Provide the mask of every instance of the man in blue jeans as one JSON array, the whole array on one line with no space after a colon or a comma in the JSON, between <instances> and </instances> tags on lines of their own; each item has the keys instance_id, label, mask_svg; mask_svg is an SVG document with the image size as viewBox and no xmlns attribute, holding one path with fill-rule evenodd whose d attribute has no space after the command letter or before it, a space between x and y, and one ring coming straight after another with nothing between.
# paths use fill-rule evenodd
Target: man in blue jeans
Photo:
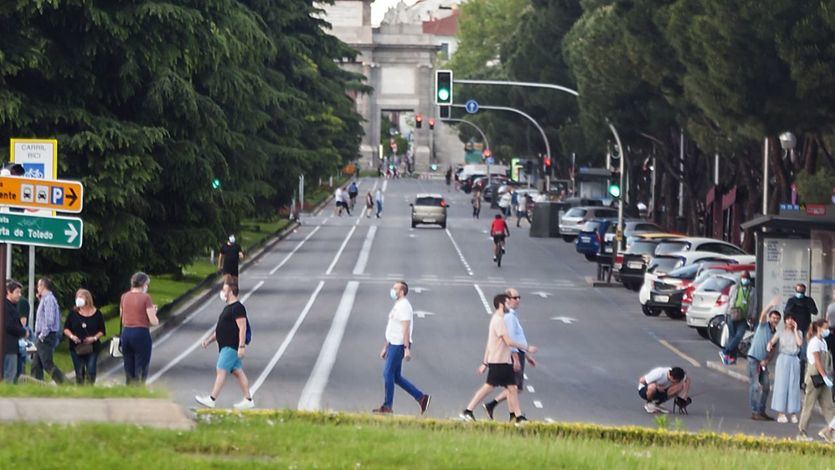
<instances>
[{"instance_id":1,"label":"man in blue jeans","mask_svg":"<svg viewBox=\"0 0 835 470\"><path fill-rule=\"evenodd\" d=\"M3 380L8 383L15 381L18 362L18 340L26 336L26 331L20 320L17 308L17 305L21 296L21 284L10 278L6 283L6 288L4 328L3 334L5 335L4 341L3 362Z\"/></svg>"},{"instance_id":2,"label":"man in blue jeans","mask_svg":"<svg viewBox=\"0 0 835 470\"><path fill-rule=\"evenodd\" d=\"M410 348L412 340L413 322L413 309L406 297L408 293L408 286L405 281L397 281L390 291L390 296L395 302L393 307L389 314L385 336L387 341L380 353L380 357L385 360L385 364L383 373L385 388L385 398L382 406L373 410L374 413L388 414L392 413L392 409L395 383L412 396L419 404L421 414L425 413L430 401L430 395L424 393L401 375L402 361L411 359L411 353Z\"/></svg>"},{"instance_id":3,"label":"man in blue jeans","mask_svg":"<svg viewBox=\"0 0 835 470\"><path fill-rule=\"evenodd\" d=\"M781 314L776 308L780 302L780 296L775 296L768 305L764 307L760 315L758 324L748 354L749 400L752 412L751 419L759 421L770 421L774 419L765 413L766 404L770 390L769 374L767 367L773 352L768 352L767 345L771 339L781 319Z\"/></svg>"},{"instance_id":4,"label":"man in blue jeans","mask_svg":"<svg viewBox=\"0 0 835 470\"><path fill-rule=\"evenodd\" d=\"M730 301L729 312L726 316L726 323L728 327L728 338L724 347L720 353L720 357L724 365L736 364L737 349L747 330L747 320L750 307L754 305L752 301L754 289L752 287L749 273L745 270L742 274L739 282L729 294Z\"/></svg>"}]
</instances>

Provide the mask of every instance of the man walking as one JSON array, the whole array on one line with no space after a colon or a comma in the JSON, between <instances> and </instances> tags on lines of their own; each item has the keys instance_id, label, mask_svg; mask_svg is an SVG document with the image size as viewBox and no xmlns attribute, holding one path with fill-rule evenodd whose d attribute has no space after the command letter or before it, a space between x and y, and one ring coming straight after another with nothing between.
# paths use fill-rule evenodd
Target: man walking
<instances>
[{"instance_id":1,"label":"man walking","mask_svg":"<svg viewBox=\"0 0 835 470\"><path fill-rule=\"evenodd\" d=\"M769 353L767 346L772 337L781 318L780 312L773 309L780 304L780 296L775 296L768 305L764 307L760 315L758 324L748 352L749 399L752 412L751 420L760 421L770 421L774 419L765 413L766 405L770 389L769 375L767 366L771 359L774 349Z\"/></svg>"},{"instance_id":2,"label":"man walking","mask_svg":"<svg viewBox=\"0 0 835 470\"><path fill-rule=\"evenodd\" d=\"M27 333L23 325L17 309L17 305L21 296L22 284L10 278L6 283L6 288L4 328L3 375L3 381L7 383L12 383L17 377L18 364L19 358L18 359L19 340L25 337Z\"/></svg>"},{"instance_id":3,"label":"man walking","mask_svg":"<svg viewBox=\"0 0 835 470\"><path fill-rule=\"evenodd\" d=\"M515 424L520 424L527 420L521 412L513 370L511 351L511 347L518 349L529 354L533 354L538 350L535 346L517 343L511 339L503 319L508 309L508 303L509 297L505 294L500 294L494 297L493 304L496 309L490 321L486 346L481 366L477 370L478 375L488 371L486 383L479 388L460 417L466 421L476 421L472 410L496 387L503 387L507 393L508 408L515 418Z\"/></svg>"},{"instance_id":4,"label":"man walking","mask_svg":"<svg viewBox=\"0 0 835 470\"><path fill-rule=\"evenodd\" d=\"M377 188L375 195L376 211L376 218L380 218L383 210L383 195L381 189Z\"/></svg>"},{"instance_id":5,"label":"man walking","mask_svg":"<svg viewBox=\"0 0 835 470\"><path fill-rule=\"evenodd\" d=\"M239 276L239 263L244 257L244 253L240 245L236 243L236 238L234 234L230 234L227 243L220 249L218 259L218 269L220 269L223 276L231 276L233 281L237 283L237 280Z\"/></svg>"},{"instance_id":6,"label":"man walking","mask_svg":"<svg viewBox=\"0 0 835 470\"><path fill-rule=\"evenodd\" d=\"M37 284L37 294L40 299L35 319L36 350L32 367L32 376L39 380L44 380L44 371L48 372L54 381L59 384L63 383L65 379L64 375L53 361L54 352L59 342L62 329L62 325L59 305L52 292L52 281L48 278L41 278Z\"/></svg>"},{"instance_id":7,"label":"man walking","mask_svg":"<svg viewBox=\"0 0 835 470\"><path fill-rule=\"evenodd\" d=\"M517 309L520 303L521 297L516 289L512 288L508 288L505 293L508 297L508 310L504 317L505 326L512 341L524 345L528 344L524 331L518 319ZM525 369L525 363L527 362L536 367L536 362L532 355L528 354L517 348L511 348L515 384L518 390L517 395L523 392ZM495 399L483 405L490 419L493 419L493 413L496 406L503 401L507 399L507 391L503 390ZM511 411L510 416L512 422L516 416Z\"/></svg>"},{"instance_id":8,"label":"man walking","mask_svg":"<svg viewBox=\"0 0 835 470\"><path fill-rule=\"evenodd\" d=\"M806 295L806 286L802 283L798 283L795 287L795 293L794 297L789 298L784 309L784 314L792 314L796 320L797 327L804 339L811 323L812 316L818 315L818 309L814 300L810 297ZM801 368L800 372L801 388L806 386L803 382L805 375L806 363L803 359L806 355L806 341L804 341L799 354L801 361Z\"/></svg>"},{"instance_id":9,"label":"man walking","mask_svg":"<svg viewBox=\"0 0 835 470\"><path fill-rule=\"evenodd\" d=\"M216 368L216 378L210 395L195 396L195 400L202 405L209 408L213 408L225 382L227 374L232 374L237 380L243 395L243 399L234 405L235 409L241 410L254 408L254 403L249 388L248 379L242 368L242 360L245 356L246 346L247 314L244 305L238 300L239 288L236 283L227 280L224 284L220 293L220 297L226 304L218 319L215 330L209 338L202 341L202 348L207 348L213 341L218 343L219 353Z\"/></svg>"},{"instance_id":10,"label":"man walking","mask_svg":"<svg viewBox=\"0 0 835 470\"><path fill-rule=\"evenodd\" d=\"M729 296L731 303L726 320L728 327L729 334L725 346L720 353L720 358L723 364L730 365L736 363L737 349L744 336L747 329L747 319L749 315L749 307L753 307L753 289L751 285L749 272L745 271L741 276L740 281L731 291Z\"/></svg>"},{"instance_id":11,"label":"man walking","mask_svg":"<svg viewBox=\"0 0 835 470\"><path fill-rule=\"evenodd\" d=\"M411 347L413 327L413 309L407 298L408 286L405 281L397 281L390 290L390 296L395 302L393 307L389 314L385 336L386 342L379 355L385 362L383 373L385 389L385 398L383 404L372 412L386 414L392 413L392 409L395 383L412 396L418 402L421 416L425 413L431 399L430 395L424 393L401 375L402 361L411 359Z\"/></svg>"}]
</instances>

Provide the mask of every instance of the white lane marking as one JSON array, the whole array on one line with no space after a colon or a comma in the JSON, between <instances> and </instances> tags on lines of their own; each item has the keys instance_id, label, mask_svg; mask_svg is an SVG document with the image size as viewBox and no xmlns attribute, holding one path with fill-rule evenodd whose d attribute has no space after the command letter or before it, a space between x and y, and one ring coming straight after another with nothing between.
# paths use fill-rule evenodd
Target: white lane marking
<instances>
[{"instance_id":1,"label":"white lane marking","mask_svg":"<svg viewBox=\"0 0 835 470\"><path fill-rule=\"evenodd\" d=\"M381 191L384 192L386 192L388 181L389 180L384 180Z\"/></svg>"},{"instance_id":2,"label":"white lane marking","mask_svg":"<svg viewBox=\"0 0 835 470\"><path fill-rule=\"evenodd\" d=\"M300 249L303 244L317 232L320 228L320 226L316 226L302 241L298 243L296 247L289 253L285 257L282 261L269 272L269 275L273 275L279 269L288 262L293 255Z\"/></svg>"},{"instance_id":3,"label":"white lane marking","mask_svg":"<svg viewBox=\"0 0 835 470\"><path fill-rule=\"evenodd\" d=\"M332 321L331 327L323 343L319 355L309 378L302 392L297 406L298 410L319 410L321 406L321 398L330 376L348 321L356 296L359 284L355 281L349 281Z\"/></svg>"},{"instance_id":4,"label":"white lane marking","mask_svg":"<svg viewBox=\"0 0 835 470\"><path fill-rule=\"evenodd\" d=\"M445 231L452 243L458 255L469 275L469 276L473 276L473 272L470 266L466 260L456 241L454 239L449 229L445 229Z\"/></svg>"},{"instance_id":5,"label":"white lane marking","mask_svg":"<svg viewBox=\"0 0 835 470\"><path fill-rule=\"evenodd\" d=\"M564 323L570 325L577 321L576 319L569 317L564 316L560 316L558 317L552 317L552 320L555 320L560 321Z\"/></svg>"},{"instance_id":6,"label":"white lane marking","mask_svg":"<svg viewBox=\"0 0 835 470\"><path fill-rule=\"evenodd\" d=\"M347 235L329 267L326 272L327 276L331 274L334 268L351 237L356 230L356 226L353 226Z\"/></svg>"},{"instance_id":7,"label":"white lane marking","mask_svg":"<svg viewBox=\"0 0 835 470\"><path fill-rule=\"evenodd\" d=\"M169 370L179 363L196 349L201 346L202 341L208 337L215 329L216 325L213 324L198 340L167 364L161 369L150 377L147 381L148 385L153 383ZM255 287L240 299L241 303L245 303L248 298L264 284L264 281L260 281Z\"/></svg>"},{"instance_id":8,"label":"white lane marking","mask_svg":"<svg viewBox=\"0 0 835 470\"><path fill-rule=\"evenodd\" d=\"M251 394L255 394L265 381L285 352L303 322L311 309L326 281L320 281L291 329L287 334L284 340L265 368L256 380L251 387Z\"/></svg>"},{"instance_id":9,"label":"white lane marking","mask_svg":"<svg viewBox=\"0 0 835 470\"><path fill-rule=\"evenodd\" d=\"M523 373L523 376L525 380L528 380L528 377L526 373Z\"/></svg>"},{"instance_id":10,"label":"white lane marking","mask_svg":"<svg viewBox=\"0 0 835 470\"><path fill-rule=\"evenodd\" d=\"M379 181L378 179L376 180L375 180L374 184L370 192L373 194L373 193L376 189L378 185Z\"/></svg>"},{"instance_id":11,"label":"white lane marking","mask_svg":"<svg viewBox=\"0 0 835 470\"><path fill-rule=\"evenodd\" d=\"M389 273L385 276L389 277L402 278L405 276L403 274L399 273Z\"/></svg>"},{"instance_id":12,"label":"white lane marking","mask_svg":"<svg viewBox=\"0 0 835 470\"><path fill-rule=\"evenodd\" d=\"M536 408L541 409L543 408L542 402L538 400L534 400L533 403L533 404Z\"/></svg>"},{"instance_id":13,"label":"white lane marking","mask_svg":"<svg viewBox=\"0 0 835 470\"><path fill-rule=\"evenodd\" d=\"M659 338L658 342L688 362L695 367L699 368L701 365L698 361L687 355L677 348L675 347L665 340Z\"/></svg>"},{"instance_id":14,"label":"white lane marking","mask_svg":"<svg viewBox=\"0 0 835 470\"><path fill-rule=\"evenodd\" d=\"M487 315L491 315L493 313L490 308L490 306L482 290L479 286L478 284L473 284L473 285L479 296L481 300L487 314Z\"/></svg>"},{"instance_id":15,"label":"white lane marking","mask_svg":"<svg viewBox=\"0 0 835 470\"><path fill-rule=\"evenodd\" d=\"M527 391L530 393L535 393L535 390L533 386L531 385L527 385Z\"/></svg>"},{"instance_id":16,"label":"white lane marking","mask_svg":"<svg viewBox=\"0 0 835 470\"><path fill-rule=\"evenodd\" d=\"M365 240L353 271L353 275L361 275L365 271L374 239L377 230L377 226L370 226Z\"/></svg>"}]
</instances>

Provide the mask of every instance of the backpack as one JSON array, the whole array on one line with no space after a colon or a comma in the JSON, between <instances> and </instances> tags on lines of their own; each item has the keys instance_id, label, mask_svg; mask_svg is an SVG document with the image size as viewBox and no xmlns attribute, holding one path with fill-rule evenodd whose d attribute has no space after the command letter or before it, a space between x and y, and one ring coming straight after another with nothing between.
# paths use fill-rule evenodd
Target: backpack
<instances>
[{"instance_id":1,"label":"backpack","mask_svg":"<svg viewBox=\"0 0 835 470\"><path fill-rule=\"evenodd\" d=\"M246 321L246 322L245 344L248 345L251 343L252 337L252 329L248 318L247 316Z\"/></svg>"}]
</instances>

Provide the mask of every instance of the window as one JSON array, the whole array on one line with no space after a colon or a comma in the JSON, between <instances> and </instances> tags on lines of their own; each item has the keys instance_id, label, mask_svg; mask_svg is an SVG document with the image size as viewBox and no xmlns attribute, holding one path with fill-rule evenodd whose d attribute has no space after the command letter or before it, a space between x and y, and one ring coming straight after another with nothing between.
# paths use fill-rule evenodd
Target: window
<instances>
[{"instance_id":1,"label":"window","mask_svg":"<svg viewBox=\"0 0 835 470\"><path fill-rule=\"evenodd\" d=\"M586 232L593 232L597 231L601 224L598 222L591 221L585 223L581 231Z\"/></svg>"},{"instance_id":2,"label":"window","mask_svg":"<svg viewBox=\"0 0 835 470\"><path fill-rule=\"evenodd\" d=\"M656 257L653 261L651 266L649 267L648 271L657 274L664 274L672 271L677 268L681 260L677 257Z\"/></svg>"},{"instance_id":3,"label":"window","mask_svg":"<svg viewBox=\"0 0 835 470\"><path fill-rule=\"evenodd\" d=\"M715 276L705 281L700 290L704 292L722 292L734 283L733 281L727 278L720 276Z\"/></svg>"},{"instance_id":4,"label":"window","mask_svg":"<svg viewBox=\"0 0 835 470\"><path fill-rule=\"evenodd\" d=\"M564 216L566 217L581 218L585 216L587 212L587 210L586 209L576 208L571 208Z\"/></svg>"},{"instance_id":5,"label":"window","mask_svg":"<svg viewBox=\"0 0 835 470\"><path fill-rule=\"evenodd\" d=\"M697 251L701 251L712 252L730 256L739 255L743 255L747 253L738 248L732 245L724 243L715 242L713 243L707 243L700 245L697 249Z\"/></svg>"},{"instance_id":6,"label":"window","mask_svg":"<svg viewBox=\"0 0 835 470\"><path fill-rule=\"evenodd\" d=\"M700 266L697 264L693 264L681 267L672 271L668 275L669 277L679 279L694 279L699 270Z\"/></svg>"},{"instance_id":7,"label":"window","mask_svg":"<svg viewBox=\"0 0 835 470\"><path fill-rule=\"evenodd\" d=\"M643 223L639 223L634 226L632 231L656 231L660 232L664 230L660 227L654 224Z\"/></svg>"},{"instance_id":8,"label":"window","mask_svg":"<svg viewBox=\"0 0 835 470\"><path fill-rule=\"evenodd\" d=\"M427 206L440 207L444 205L442 198L430 197L418 197L415 204L417 206Z\"/></svg>"},{"instance_id":9,"label":"window","mask_svg":"<svg viewBox=\"0 0 835 470\"><path fill-rule=\"evenodd\" d=\"M689 250L690 246L690 242L684 241L665 241L659 243L655 250L655 255L663 255L672 253L680 251L685 251Z\"/></svg>"},{"instance_id":10,"label":"window","mask_svg":"<svg viewBox=\"0 0 835 470\"><path fill-rule=\"evenodd\" d=\"M644 241L635 241L626 252L633 254L652 255L654 251L657 244L656 242Z\"/></svg>"},{"instance_id":11,"label":"window","mask_svg":"<svg viewBox=\"0 0 835 470\"><path fill-rule=\"evenodd\" d=\"M594 209L594 216L597 217L617 217L619 213L615 210L607 209Z\"/></svg>"}]
</instances>

